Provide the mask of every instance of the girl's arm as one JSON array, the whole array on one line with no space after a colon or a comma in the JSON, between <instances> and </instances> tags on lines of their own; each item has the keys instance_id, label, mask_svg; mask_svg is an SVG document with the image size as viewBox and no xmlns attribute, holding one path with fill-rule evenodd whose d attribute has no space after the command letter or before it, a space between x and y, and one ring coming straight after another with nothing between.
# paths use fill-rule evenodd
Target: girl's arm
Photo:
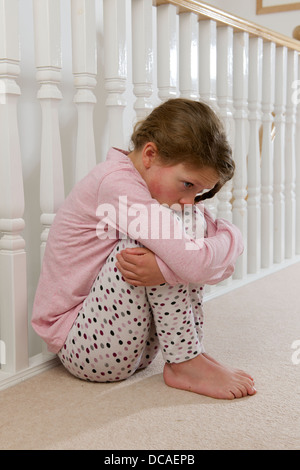
<instances>
[{"instance_id":1,"label":"girl's arm","mask_svg":"<svg viewBox=\"0 0 300 470\"><path fill-rule=\"evenodd\" d=\"M233 225L224 219L212 220L209 214L205 213L208 223L208 238L194 239L187 234L182 220L168 208L161 206L156 200L152 198L146 185L142 179L135 179L130 171L119 171L105 177L99 190L99 202L114 208L116 217L113 210L111 220L106 219L110 226L118 230L122 239L124 235L138 241L156 255L156 261L164 279L170 284L187 283L201 284L206 283L214 284L227 277L233 272L233 267L238 257L243 252L243 243L240 231ZM171 236L167 236L169 229ZM120 198L122 198L122 203L120 206Z\"/></svg>"},{"instance_id":2,"label":"girl's arm","mask_svg":"<svg viewBox=\"0 0 300 470\"><path fill-rule=\"evenodd\" d=\"M151 251L145 248L132 248L123 250L120 254L117 255L118 261L117 266L124 278L126 282L136 286L148 286L161 284L167 282L162 273L156 260L156 255ZM208 284L215 284L231 276L234 270L234 262L228 266L226 270L217 275L206 282ZM216 231L216 226L212 215L204 208L204 213L207 224L207 231L209 236L214 236ZM164 270L166 277L170 279L172 284L182 283L186 281L178 279L174 273L165 265ZM161 267L163 264L162 260L159 260Z\"/></svg>"}]
</instances>

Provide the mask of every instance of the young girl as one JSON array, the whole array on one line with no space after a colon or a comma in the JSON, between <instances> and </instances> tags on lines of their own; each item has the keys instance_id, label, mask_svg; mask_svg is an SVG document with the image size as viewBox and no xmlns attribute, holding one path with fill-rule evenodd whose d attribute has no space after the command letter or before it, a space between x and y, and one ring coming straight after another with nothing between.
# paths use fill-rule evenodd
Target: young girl
<instances>
[{"instance_id":1,"label":"young girl","mask_svg":"<svg viewBox=\"0 0 300 470\"><path fill-rule=\"evenodd\" d=\"M85 380L100 382L124 380L137 370L149 366L160 348L165 362L163 374L165 383L169 386L217 398L230 399L255 394L252 377L242 371L225 367L206 354L203 345L203 315L202 306L203 284L215 284L231 275L237 258L243 250L241 235L236 227L223 219L214 220L200 201L214 195L234 174L234 163L221 123L210 107L203 103L182 99L172 99L159 106L142 122L137 125L132 136L133 147L130 152L111 148L105 162L99 164L75 186L57 213L49 235L33 309L32 326L71 374Z\"/></svg>"}]
</instances>

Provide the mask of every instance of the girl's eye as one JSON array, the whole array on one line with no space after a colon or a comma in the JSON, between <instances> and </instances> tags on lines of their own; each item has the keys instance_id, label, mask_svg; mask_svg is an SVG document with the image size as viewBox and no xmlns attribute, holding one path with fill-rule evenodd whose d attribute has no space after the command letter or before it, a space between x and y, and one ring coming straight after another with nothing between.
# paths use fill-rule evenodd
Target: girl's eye
<instances>
[{"instance_id":1,"label":"girl's eye","mask_svg":"<svg viewBox=\"0 0 300 470\"><path fill-rule=\"evenodd\" d=\"M189 188L193 186L193 184L188 182L185 182L183 183L185 188Z\"/></svg>"}]
</instances>

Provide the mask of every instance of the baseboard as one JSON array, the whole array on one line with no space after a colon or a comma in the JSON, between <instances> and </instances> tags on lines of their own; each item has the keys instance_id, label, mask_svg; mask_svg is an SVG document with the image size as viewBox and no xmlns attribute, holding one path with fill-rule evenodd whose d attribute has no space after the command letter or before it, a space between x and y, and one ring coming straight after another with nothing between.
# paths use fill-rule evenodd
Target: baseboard
<instances>
[{"instance_id":1,"label":"baseboard","mask_svg":"<svg viewBox=\"0 0 300 470\"><path fill-rule=\"evenodd\" d=\"M60 362L56 355L50 354L45 354L41 353L29 359L29 367L21 371L11 373L0 371L0 391L15 385L19 383L29 379L36 375L59 365Z\"/></svg>"},{"instance_id":2,"label":"baseboard","mask_svg":"<svg viewBox=\"0 0 300 470\"><path fill-rule=\"evenodd\" d=\"M282 263L274 264L269 268L262 269L257 273L253 274L249 274L243 279L233 279L226 286L226 280L224 285L220 284L212 287L212 291L204 293L204 303L218 297L226 294L253 282L257 281L265 277L273 274L295 264L300 262L300 255L297 255L290 260L286 259Z\"/></svg>"}]
</instances>

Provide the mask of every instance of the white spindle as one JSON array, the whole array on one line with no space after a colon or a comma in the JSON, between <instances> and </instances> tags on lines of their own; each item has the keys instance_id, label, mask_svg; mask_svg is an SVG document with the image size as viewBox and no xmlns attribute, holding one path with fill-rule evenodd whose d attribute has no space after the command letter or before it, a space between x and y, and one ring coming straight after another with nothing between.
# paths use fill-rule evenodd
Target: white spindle
<instances>
[{"instance_id":1,"label":"white spindle","mask_svg":"<svg viewBox=\"0 0 300 470\"><path fill-rule=\"evenodd\" d=\"M217 111L216 92L217 66L217 57L216 53L217 39L217 33L216 22L212 20L201 20L199 23L199 92L200 98L208 103L213 108ZM206 200L205 203L206 207L210 210L215 217L217 216L217 209L218 199L216 195L214 198Z\"/></svg>"},{"instance_id":2,"label":"white spindle","mask_svg":"<svg viewBox=\"0 0 300 470\"><path fill-rule=\"evenodd\" d=\"M153 62L152 23L152 3L147 0L132 0L132 57L133 79L133 91L136 98L134 108L138 119L146 117L152 109L151 97L153 92Z\"/></svg>"},{"instance_id":3,"label":"white spindle","mask_svg":"<svg viewBox=\"0 0 300 470\"><path fill-rule=\"evenodd\" d=\"M198 16L192 13L181 13L179 16L179 85L180 95L182 98L193 99L197 99L198 95Z\"/></svg>"},{"instance_id":4,"label":"white spindle","mask_svg":"<svg viewBox=\"0 0 300 470\"><path fill-rule=\"evenodd\" d=\"M274 43L270 42L265 42L263 52L263 74L262 97L262 110L263 114L262 118L263 124L261 166L261 268L269 268L273 263L273 171L273 163L274 149L272 133L274 122L272 113L274 108L275 76L275 56L276 48Z\"/></svg>"},{"instance_id":5,"label":"white spindle","mask_svg":"<svg viewBox=\"0 0 300 470\"><path fill-rule=\"evenodd\" d=\"M247 268L249 273L256 273L260 270L261 262L261 215L260 198L261 172L260 151L259 132L261 121L262 80L263 39L259 38L250 38L249 49L249 94L248 98L249 114L249 141L248 164L247 172L248 174L248 193L247 206L248 219L247 223L248 227L248 255Z\"/></svg>"},{"instance_id":6,"label":"white spindle","mask_svg":"<svg viewBox=\"0 0 300 470\"><path fill-rule=\"evenodd\" d=\"M300 60L298 60L298 80L294 82L293 87L294 93L293 98L297 106L296 136L296 252L299 256L300 252Z\"/></svg>"},{"instance_id":7,"label":"white spindle","mask_svg":"<svg viewBox=\"0 0 300 470\"><path fill-rule=\"evenodd\" d=\"M178 57L177 30L177 21L176 6L169 4L164 4L157 7L157 77L158 95L161 101L177 97Z\"/></svg>"},{"instance_id":8,"label":"white spindle","mask_svg":"<svg viewBox=\"0 0 300 470\"><path fill-rule=\"evenodd\" d=\"M296 208L295 187L296 175L295 134L296 112L296 105L293 99L292 100L294 91L292 86L297 78L298 70L298 52L291 50L288 51L287 72L287 90L286 113L285 162L285 258L291 258L295 255L296 229Z\"/></svg>"},{"instance_id":9,"label":"white spindle","mask_svg":"<svg viewBox=\"0 0 300 470\"><path fill-rule=\"evenodd\" d=\"M76 161L75 182L84 177L96 164L96 159L93 116L94 107L97 100L93 91L96 85L97 63L96 30L95 0L71 0L72 47L72 59L74 79L74 84L77 91L74 97L74 101L77 105L78 119L77 136Z\"/></svg>"},{"instance_id":10,"label":"white spindle","mask_svg":"<svg viewBox=\"0 0 300 470\"><path fill-rule=\"evenodd\" d=\"M213 107L217 109L216 94L217 66L217 33L216 22L212 20L201 20L199 23L199 90L200 98L208 102Z\"/></svg>"},{"instance_id":11,"label":"white spindle","mask_svg":"<svg viewBox=\"0 0 300 470\"><path fill-rule=\"evenodd\" d=\"M1 345L5 347L6 363L1 365L1 370L6 372L13 373L28 367L28 347L27 286L25 242L21 234L25 225L23 218L24 206L24 200L22 168L17 115L17 103L20 89L16 81L20 73L19 58L19 23L18 0L0 0L0 186L1 190L0 205L0 242L0 333Z\"/></svg>"},{"instance_id":12,"label":"white spindle","mask_svg":"<svg viewBox=\"0 0 300 470\"><path fill-rule=\"evenodd\" d=\"M285 243L284 239L285 233L285 214L284 191L285 165L284 164L285 130L286 87L287 52L287 47L276 47L275 98L275 104L274 108L275 118L274 120L275 124L274 157L274 182L273 186L274 214L274 262L279 263L284 260L285 252Z\"/></svg>"},{"instance_id":13,"label":"white spindle","mask_svg":"<svg viewBox=\"0 0 300 470\"><path fill-rule=\"evenodd\" d=\"M219 108L219 114L223 121L226 131L227 137L232 148L234 147L234 124L232 108L233 88L233 28L228 26L220 26L217 30L217 101ZM218 217L224 218L231 222L232 222L232 206L231 202L232 196L232 180L230 180L220 190L217 195L218 204L217 205L217 213ZM221 282L221 285L229 285L232 281L232 277Z\"/></svg>"},{"instance_id":14,"label":"white spindle","mask_svg":"<svg viewBox=\"0 0 300 470\"><path fill-rule=\"evenodd\" d=\"M247 268L247 205L246 201L247 191L247 155L248 151L247 140L247 121L248 75L249 37L248 33L244 32L239 32L234 34L234 40L233 47L234 53L233 76L233 102L235 110L234 114L235 124L235 147L234 149L236 168L233 184L233 223L238 226L241 231L244 241L245 248L243 254L238 258L234 275L235 279L242 279L246 276Z\"/></svg>"},{"instance_id":15,"label":"white spindle","mask_svg":"<svg viewBox=\"0 0 300 470\"><path fill-rule=\"evenodd\" d=\"M64 200L64 186L58 108L62 96L58 86L61 79L61 55L60 32L60 0L33 0L35 44L35 56L37 72L36 77L40 87L37 96L41 103L42 117L40 184L40 192L41 222L44 228L41 237L41 260L42 260L48 237L49 230L59 207Z\"/></svg>"},{"instance_id":16,"label":"white spindle","mask_svg":"<svg viewBox=\"0 0 300 470\"><path fill-rule=\"evenodd\" d=\"M104 36L104 62L105 86L107 93L107 97L106 104L108 112L109 138L109 146L124 148L123 112L126 105L126 101L123 95L126 89L127 65L126 28L126 2L123 0L103 0Z\"/></svg>"},{"instance_id":17,"label":"white spindle","mask_svg":"<svg viewBox=\"0 0 300 470\"><path fill-rule=\"evenodd\" d=\"M220 115L223 120L229 142L232 147L234 146L234 124L232 108L233 80L233 27L223 26L217 29L217 94L218 104L220 111ZM232 181L228 181L223 187L218 194L218 198L219 202L218 207L218 216L226 219L232 222L232 207L231 203L232 193Z\"/></svg>"}]
</instances>

